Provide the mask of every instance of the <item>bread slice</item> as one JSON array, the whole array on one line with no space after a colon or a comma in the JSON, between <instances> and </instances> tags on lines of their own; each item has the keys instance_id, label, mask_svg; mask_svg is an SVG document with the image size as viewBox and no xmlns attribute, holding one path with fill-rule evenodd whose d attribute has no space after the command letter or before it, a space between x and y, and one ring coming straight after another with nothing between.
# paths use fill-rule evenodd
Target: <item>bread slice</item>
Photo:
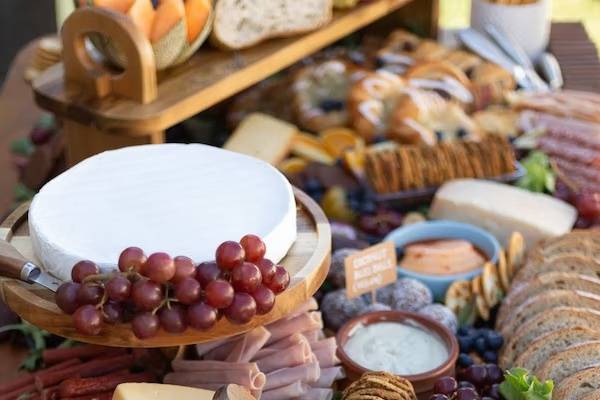
<instances>
[{"instance_id":1,"label":"bread slice","mask_svg":"<svg viewBox=\"0 0 600 400\"><path fill-rule=\"evenodd\" d=\"M269 38L288 36L317 29L328 23L332 16L332 0L219 0L215 7L215 17L211 39L217 46L227 49L240 49L250 47Z\"/></svg>"},{"instance_id":2,"label":"bread slice","mask_svg":"<svg viewBox=\"0 0 600 400\"><path fill-rule=\"evenodd\" d=\"M564 400L572 400L587 399L587 396L593 394L600 395L600 366L597 366L580 371L564 379L560 384L556 386L553 395L554 398Z\"/></svg>"},{"instance_id":3,"label":"bread slice","mask_svg":"<svg viewBox=\"0 0 600 400\"><path fill-rule=\"evenodd\" d=\"M562 306L589 308L600 311L600 296L587 292L571 290L549 290L530 298L513 310L502 323L499 330L504 337L509 337L511 332L515 332L521 325L535 316L549 309Z\"/></svg>"},{"instance_id":4,"label":"bread slice","mask_svg":"<svg viewBox=\"0 0 600 400\"><path fill-rule=\"evenodd\" d=\"M539 262L529 259L525 265L519 270L514 279L513 282L525 281L546 272L554 271L555 272L573 272L592 277L600 278L600 263L588 256L576 255L569 253L552 258L550 261Z\"/></svg>"},{"instance_id":5,"label":"bread slice","mask_svg":"<svg viewBox=\"0 0 600 400\"><path fill-rule=\"evenodd\" d=\"M576 230L564 235L558 237L547 239L543 241L530 252L530 258L540 258L548 260L565 253L575 253L580 255L587 256L600 260L600 230Z\"/></svg>"},{"instance_id":6,"label":"bread slice","mask_svg":"<svg viewBox=\"0 0 600 400\"><path fill-rule=\"evenodd\" d=\"M499 363L504 369L512 367L515 360L518 356L526 350L531 343L543 335L555 331L565 328L578 327L585 327L595 330L600 330L600 312L595 310L585 308L565 307L556 307L536 316L521 326L514 334L510 336L506 344L502 347L499 359Z\"/></svg>"},{"instance_id":7,"label":"bread slice","mask_svg":"<svg viewBox=\"0 0 600 400\"><path fill-rule=\"evenodd\" d=\"M600 366L600 341L594 341L572 346L562 351L557 353L551 357L543 364L541 368L534 370L534 374L542 381L550 379L553 380L555 385L559 384L566 378L578 372L591 367Z\"/></svg>"},{"instance_id":8,"label":"bread slice","mask_svg":"<svg viewBox=\"0 0 600 400\"><path fill-rule=\"evenodd\" d=\"M514 366L524 368L530 371L537 370L553 355L571 346L591 341L600 340L600 330L594 330L582 327L575 327L563 329L546 334L532 342L525 352L519 355L514 363Z\"/></svg>"},{"instance_id":9,"label":"bread slice","mask_svg":"<svg viewBox=\"0 0 600 400\"><path fill-rule=\"evenodd\" d=\"M546 272L528 280L517 283L512 286L508 295L503 301L501 306L497 314L496 326L500 327L507 316L511 314L514 309L530 298L548 290L561 289L581 290L598 295L600 295L600 279L595 278L575 273L555 272Z\"/></svg>"},{"instance_id":10,"label":"bread slice","mask_svg":"<svg viewBox=\"0 0 600 400\"><path fill-rule=\"evenodd\" d=\"M579 398L578 400L600 400L600 390L596 390L592 392L591 392L584 396Z\"/></svg>"}]
</instances>

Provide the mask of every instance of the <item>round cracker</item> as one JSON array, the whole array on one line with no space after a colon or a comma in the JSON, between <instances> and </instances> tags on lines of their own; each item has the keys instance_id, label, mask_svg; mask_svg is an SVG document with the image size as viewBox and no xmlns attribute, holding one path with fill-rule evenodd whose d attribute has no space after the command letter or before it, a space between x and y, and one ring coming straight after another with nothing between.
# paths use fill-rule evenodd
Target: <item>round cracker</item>
<instances>
[{"instance_id":1,"label":"round cracker","mask_svg":"<svg viewBox=\"0 0 600 400\"><path fill-rule=\"evenodd\" d=\"M498 255L498 260L497 269L501 286L504 292L508 293L510 286L511 278L508 272L508 268L505 253L502 248Z\"/></svg>"},{"instance_id":2,"label":"round cracker","mask_svg":"<svg viewBox=\"0 0 600 400\"><path fill-rule=\"evenodd\" d=\"M473 295L475 300L475 305L478 313L481 318L486 321L490 319L490 310L484 298L483 294L482 283L482 279L481 274L473 279L471 283Z\"/></svg>"},{"instance_id":3,"label":"round cracker","mask_svg":"<svg viewBox=\"0 0 600 400\"><path fill-rule=\"evenodd\" d=\"M499 303L499 301L502 296L502 290L500 286L499 278L497 269L495 265L490 262L486 262L484 265L481 277L482 291L483 296L487 305L490 309Z\"/></svg>"},{"instance_id":4,"label":"round cracker","mask_svg":"<svg viewBox=\"0 0 600 400\"><path fill-rule=\"evenodd\" d=\"M519 232L513 232L510 237L507 250L507 263L509 276L511 279L514 275L520 268L523 264L525 256L525 244L523 235Z\"/></svg>"}]
</instances>

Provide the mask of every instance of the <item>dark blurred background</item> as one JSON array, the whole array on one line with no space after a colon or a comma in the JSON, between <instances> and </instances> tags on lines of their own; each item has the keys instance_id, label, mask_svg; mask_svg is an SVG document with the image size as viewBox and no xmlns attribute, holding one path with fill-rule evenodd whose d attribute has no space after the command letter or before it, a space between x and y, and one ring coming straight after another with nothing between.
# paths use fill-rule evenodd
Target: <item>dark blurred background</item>
<instances>
[{"instance_id":1,"label":"dark blurred background","mask_svg":"<svg viewBox=\"0 0 600 400\"><path fill-rule=\"evenodd\" d=\"M19 49L33 39L47 33L55 32L54 0L0 0L0 85L1 85L12 60L17 53Z\"/></svg>"}]
</instances>

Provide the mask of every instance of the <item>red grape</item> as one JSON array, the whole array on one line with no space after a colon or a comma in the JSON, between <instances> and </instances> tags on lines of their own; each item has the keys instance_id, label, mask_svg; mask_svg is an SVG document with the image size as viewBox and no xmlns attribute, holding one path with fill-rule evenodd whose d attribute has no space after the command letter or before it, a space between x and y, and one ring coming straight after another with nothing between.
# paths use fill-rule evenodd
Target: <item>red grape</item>
<instances>
[{"instance_id":1,"label":"red grape","mask_svg":"<svg viewBox=\"0 0 600 400\"><path fill-rule=\"evenodd\" d=\"M179 333L183 332L187 328L186 313L185 307L177 304L171 304L170 307L165 307L161 309L159 314L160 324L164 330L170 333Z\"/></svg>"},{"instance_id":2,"label":"red grape","mask_svg":"<svg viewBox=\"0 0 600 400\"><path fill-rule=\"evenodd\" d=\"M275 294L267 286L261 285L251 294L254 299L256 303L257 314L261 315L267 313L272 310L275 302Z\"/></svg>"},{"instance_id":3,"label":"red grape","mask_svg":"<svg viewBox=\"0 0 600 400\"><path fill-rule=\"evenodd\" d=\"M118 302L127 300L131 293L131 282L125 277L121 275L117 275L106 282L105 287L106 292L109 299L113 300Z\"/></svg>"},{"instance_id":4,"label":"red grape","mask_svg":"<svg viewBox=\"0 0 600 400\"><path fill-rule=\"evenodd\" d=\"M262 281L262 277L259 268L255 265L249 262L245 262L231 271L231 283L236 291L241 292L251 293L258 288Z\"/></svg>"},{"instance_id":5,"label":"red grape","mask_svg":"<svg viewBox=\"0 0 600 400\"><path fill-rule=\"evenodd\" d=\"M159 322L159 318L155 315L149 312L144 312L146 313L137 314L132 321L132 328L133 332L137 338L142 339L149 338L155 336L158 331L160 326Z\"/></svg>"},{"instance_id":6,"label":"red grape","mask_svg":"<svg viewBox=\"0 0 600 400\"><path fill-rule=\"evenodd\" d=\"M87 304L89 305L84 305L78 308L73 315L73 322L76 330L83 334L88 335L97 335L100 333L102 326L102 316L100 311L95 306Z\"/></svg>"},{"instance_id":7,"label":"red grape","mask_svg":"<svg viewBox=\"0 0 600 400\"><path fill-rule=\"evenodd\" d=\"M196 268L193 262L189 257L183 256L178 256L173 259L175 267L175 273L171 280L173 283L177 283L181 281L186 278L189 278L194 276L196 272Z\"/></svg>"},{"instance_id":8,"label":"red grape","mask_svg":"<svg viewBox=\"0 0 600 400\"><path fill-rule=\"evenodd\" d=\"M137 272L141 272L142 266L146 262L147 258L143 250L138 247L129 247L122 251L119 257L118 261L119 271L126 272L132 270Z\"/></svg>"},{"instance_id":9,"label":"red grape","mask_svg":"<svg viewBox=\"0 0 600 400\"><path fill-rule=\"evenodd\" d=\"M461 388L456 391L456 392L455 396L456 400L479 400L479 396L477 392L474 390L470 388Z\"/></svg>"},{"instance_id":10,"label":"red grape","mask_svg":"<svg viewBox=\"0 0 600 400\"><path fill-rule=\"evenodd\" d=\"M151 311L160 305L164 297L161 285L147 279L140 279L133 285L131 295L133 301L137 308L144 311Z\"/></svg>"},{"instance_id":11,"label":"red grape","mask_svg":"<svg viewBox=\"0 0 600 400\"><path fill-rule=\"evenodd\" d=\"M492 384L499 383L503 381L503 372L501 368L497 365L495 364L487 364L486 366L487 374L486 381L488 384Z\"/></svg>"},{"instance_id":12,"label":"red grape","mask_svg":"<svg viewBox=\"0 0 600 400\"><path fill-rule=\"evenodd\" d=\"M195 302L200 298L201 292L201 285L196 279L188 277L176 284L174 290L174 294L178 301L182 303L187 305L191 304Z\"/></svg>"},{"instance_id":13,"label":"red grape","mask_svg":"<svg viewBox=\"0 0 600 400\"><path fill-rule=\"evenodd\" d=\"M436 382L433 389L435 393L443 394L449 396L453 394L458 388L458 383L453 377L447 376L439 379Z\"/></svg>"},{"instance_id":14,"label":"red grape","mask_svg":"<svg viewBox=\"0 0 600 400\"><path fill-rule=\"evenodd\" d=\"M103 321L112 324L119 322L123 319L123 308L120 303L109 301L103 305L102 309Z\"/></svg>"},{"instance_id":15,"label":"red grape","mask_svg":"<svg viewBox=\"0 0 600 400\"><path fill-rule=\"evenodd\" d=\"M208 283L213 281L222 277L222 272L214 261L204 262L199 264L197 270L196 277L202 286L202 287L206 287Z\"/></svg>"},{"instance_id":16,"label":"red grape","mask_svg":"<svg viewBox=\"0 0 600 400\"><path fill-rule=\"evenodd\" d=\"M256 263L256 264L259 269L261 273L263 284L269 284L275 274L276 268L275 264L269 259L264 258Z\"/></svg>"},{"instance_id":17,"label":"red grape","mask_svg":"<svg viewBox=\"0 0 600 400\"><path fill-rule=\"evenodd\" d=\"M230 270L242 264L245 257L245 253L243 247L239 243L232 241L227 241L218 246L215 255L216 262L219 267L224 270Z\"/></svg>"},{"instance_id":18,"label":"red grape","mask_svg":"<svg viewBox=\"0 0 600 400\"><path fill-rule=\"evenodd\" d=\"M592 220L600 216L600 192L595 192L587 190L584 190L577 194L576 199L575 205L579 212L580 216L583 216L584 218Z\"/></svg>"},{"instance_id":19,"label":"red grape","mask_svg":"<svg viewBox=\"0 0 600 400\"><path fill-rule=\"evenodd\" d=\"M161 252L150 254L142 268L142 274L157 283L165 283L172 279L175 274L175 265L173 259L168 254Z\"/></svg>"},{"instance_id":20,"label":"red grape","mask_svg":"<svg viewBox=\"0 0 600 400\"><path fill-rule=\"evenodd\" d=\"M206 330L211 328L216 323L218 315L217 310L213 307L204 303L197 303L188 307L187 314L189 325L195 329L202 330Z\"/></svg>"},{"instance_id":21,"label":"red grape","mask_svg":"<svg viewBox=\"0 0 600 400\"><path fill-rule=\"evenodd\" d=\"M206 302L210 305L218 309L224 308L228 307L232 303L234 296L234 290L230 283L222 279L218 279L208 283L205 289L205 294Z\"/></svg>"},{"instance_id":22,"label":"red grape","mask_svg":"<svg viewBox=\"0 0 600 400\"><path fill-rule=\"evenodd\" d=\"M84 305L88 304L90 305L94 305L98 304L101 300L103 295L103 289L96 284L92 283L88 283L80 286L77 293L77 301L80 305Z\"/></svg>"},{"instance_id":23,"label":"red grape","mask_svg":"<svg viewBox=\"0 0 600 400\"><path fill-rule=\"evenodd\" d=\"M256 235L249 234L242 237L239 244L243 247L245 254L245 260L253 263L263 259L266 252L266 247L264 242Z\"/></svg>"},{"instance_id":24,"label":"red grape","mask_svg":"<svg viewBox=\"0 0 600 400\"><path fill-rule=\"evenodd\" d=\"M275 274L272 279L267 285L275 294L281 293L283 291L288 287L290 280L289 274L285 268L281 266L276 266Z\"/></svg>"},{"instance_id":25,"label":"red grape","mask_svg":"<svg viewBox=\"0 0 600 400\"><path fill-rule=\"evenodd\" d=\"M71 277L73 282L81 283L87 277L92 275L96 275L100 273L99 267L93 262L88 260L83 260L76 263L73 267L71 273Z\"/></svg>"},{"instance_id":26,"label":"red grape","mask_svg":"<svg viewBox=\"0 0 600 400\"><path fill-rule=\"evenodd\" d=\"M448 396L447 396L443 394L434 394L428 399L431 400L448 400Z\"/></svg>"},{"instance_id":27,"label":"red grape","mask_svg":"<svg viewBox=\"0 0 600 400\"><path fill-rule=\"evenodd\" d=\"M249 322L256 314L257 308L256 303L252 296L246 293L236 293L230 306L225 309L224 313L228 320L234 323L239 324L243 324Z\"/></svg>"},{"instance_id":28,"label":"red grape","mask_svg":"<svg viewBox=\"0 0 600 400\"><path fill-rule=\"evenodd\" d=\"M57 305L61 310L67 314L73 314L77 309L79 305L77 298L77 294L80 287L80 284L73 282L68 282L61 284L57 290L55 297L55 301Z\"/></svg>"},{"instance_id":29,"label":"red grape","mask_svg":"<svg viewBox=\"0 0 600 400\"><path fill-rule=\"evenodd\" d=\"M472 383L477 387L480 388L484 386L487 380L487 370L485 365L475 364L468 367L465 371L465 375L466 379Z\"/></svg>"}]
</instances>

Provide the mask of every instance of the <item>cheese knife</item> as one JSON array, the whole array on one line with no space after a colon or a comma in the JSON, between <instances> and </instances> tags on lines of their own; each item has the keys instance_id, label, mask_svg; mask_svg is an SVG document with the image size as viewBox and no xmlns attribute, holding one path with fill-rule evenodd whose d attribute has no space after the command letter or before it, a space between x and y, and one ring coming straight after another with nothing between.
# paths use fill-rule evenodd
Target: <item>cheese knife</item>
<instances>
[{"instance_id":1,"label":"cheese knife","mask_svg":"<svg viewBox=\"0 0 600 400\"><path fill-rule=\"evenodd\" d=\"M17 279L30 284L36 283L49 289L55 293L62 282L58 279L51 276L25 257L13 246L4 240L0 240L0 276L8 278Z\"/></svg>"}]
</instances>

